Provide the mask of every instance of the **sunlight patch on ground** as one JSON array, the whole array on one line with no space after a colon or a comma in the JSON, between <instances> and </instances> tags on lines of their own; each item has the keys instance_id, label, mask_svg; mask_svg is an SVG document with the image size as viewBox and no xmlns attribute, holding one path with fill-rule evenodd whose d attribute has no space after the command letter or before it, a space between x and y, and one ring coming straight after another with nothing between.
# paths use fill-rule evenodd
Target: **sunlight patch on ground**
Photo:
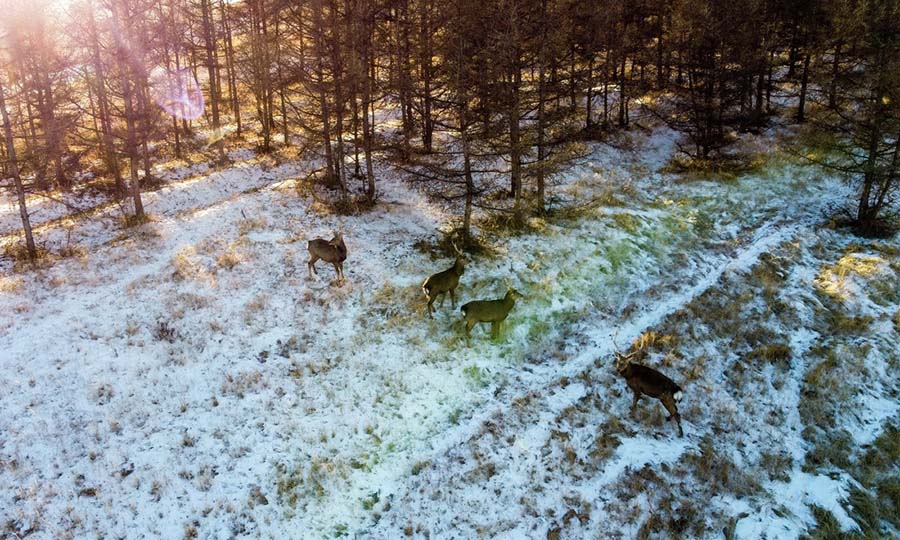
<instances>
[{"instance_id":1,"label":"sunlight patch on ground","mask_svg":"<svg viewBox=\"0 0 900 540\"><path fill-rule=\"evenodd\" d=\"M848 253L842 257L833 265L827 265L822 268L814 281L814 285L824 293L836 299L844 301L860 294L859 285L852 278L853 274L867 280L889 271L888 261L879 256L854 253Z\"/></svg>"}]
</instances>

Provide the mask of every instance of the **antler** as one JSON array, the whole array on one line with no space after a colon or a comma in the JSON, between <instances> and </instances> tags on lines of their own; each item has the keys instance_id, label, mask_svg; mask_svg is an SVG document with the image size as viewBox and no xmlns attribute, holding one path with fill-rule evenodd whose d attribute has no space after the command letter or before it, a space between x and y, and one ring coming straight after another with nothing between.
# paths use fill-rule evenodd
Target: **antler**
<instances>
[{"instance_id":1,"label":"antler","mask_svg":"<svg viewBox=\"0 0 900 540\"><path fill-rule=\"evenodd\" d=\"M454 250L458 256L462 256L464 254L463 253L458 247L455 241L453 240L451 240L451 244L454 249Z\"/></svg>"},{"instance_id":2,"label":"antler","mask_svg":"<svg viewBox=\"0 0 900 540\"><path fill-rule=\"evenodd\" d=\"M616 340L619 328L617 327L612 337L616 355L617 355L625 359L631 359L637 354L637 350L629 354L624 354L619 351L619 348Z\"/></svg>"}]
</instances>

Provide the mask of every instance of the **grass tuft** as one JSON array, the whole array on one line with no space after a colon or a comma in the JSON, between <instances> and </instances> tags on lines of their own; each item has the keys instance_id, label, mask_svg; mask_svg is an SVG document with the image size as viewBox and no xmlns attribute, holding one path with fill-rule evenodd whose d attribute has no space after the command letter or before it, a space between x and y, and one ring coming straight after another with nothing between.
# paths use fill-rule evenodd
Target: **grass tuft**
<instances>
[{"instance_id":1,"label":"grass tuft","mask_svg":"<svg viewBox=\"0 0 900 540\"><path fill-rule=\"evenodd\" d=\"M782 343L774 343L760 346L752 350L747 356L748 359L757 360L764 360L771 363L785 363L789 362L793 353L789 345Z\"/></svg>"},{"instance_id":2,"label":"grass tuft","mask_svg":"<svg viewBox=\"0 0 900 540\"><path fill-rule=\"evenodd\" d=\"M800 536L802 540L848 540L842 531L839 523L832 513L826 509L814 504L811 508L816 524L814 528L809 530L808 534Z\"/></svg>"}]
</instances>

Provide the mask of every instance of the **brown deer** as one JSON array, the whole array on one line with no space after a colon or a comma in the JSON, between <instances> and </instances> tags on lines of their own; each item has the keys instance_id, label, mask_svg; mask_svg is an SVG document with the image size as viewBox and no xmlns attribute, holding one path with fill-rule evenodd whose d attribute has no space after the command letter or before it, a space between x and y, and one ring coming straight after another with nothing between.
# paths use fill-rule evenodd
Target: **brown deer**
<instances>
[{"instance_id":1,"label":"brown deer","mask_svg":"<svg viewBox=\"0 0 900 540\"><path fill-rule=\"evenodd\" d=\"M503 299L474 301L464 304L461 308L465 321L467 339L473 326L478 323L491 323L491 336L494 338L498 337L502 321L506 319L509 313L513 307L517 298L522 298L522 294L510 287Z\"/></svg>"},{"instance_id":2,"label":"brown deer","mask_svg":"<svg viewBox=\"0 0 900 540\"><path fill-rule=\"evenodd\" d=\"M677 407L677 403L682 399L682 389L668 377L655 369L632 361L637 354L644 351L640 348L627 355L619 352L614 335L615 357L615 366L619 374L624 377L628 386L633 391L633 401L631 409L632 416L634 415L639 399L643 395L659 399L669 414L666 420L672 420L678 425L679 437L683 437L683 432Z\"/></svg>"},{"instance_id":3,"label":"brown deer","mask_svg":"<svg viewBox=\"0 0 900 540\"><path fill-rule=\"evenodd\" d=\"M315 263L320 259L333 264L338 278L338 283L343 282L344 278L343 269L343 263L346 259L347 255L347 248L343 240L341 232L337 232L331 240L327 241L321 238L312 239L308 243L308 250L310 254L310 259L307 263L311 278L314 272L317 275L315 268Z\"/></svg>"},{"instance_id":4,"label":"brown deer","mask_svg":"<svg viewBox=\"0 0 900 540\"><path fill-rule=\"evenodd\" d=\"M441 297L441 302L439 306L442 307L448 291L451 298L452 306L455 310L455 296L454 292L459 283L459 279L463 275L467 262L462 253L456 248L457 256L453 266L443 271L434 274L428 277L422 284L422 288L427 300L427 309L430 317L433 318L433 304L439 294Z\"/></svg>"}]
</instances>

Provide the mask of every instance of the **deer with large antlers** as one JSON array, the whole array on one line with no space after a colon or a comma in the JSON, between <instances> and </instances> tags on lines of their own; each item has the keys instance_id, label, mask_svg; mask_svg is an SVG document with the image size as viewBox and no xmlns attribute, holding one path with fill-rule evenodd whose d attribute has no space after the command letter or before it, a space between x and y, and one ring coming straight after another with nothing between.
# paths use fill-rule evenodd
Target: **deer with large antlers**
<instances>
[{"instance_id":1,"label":"deer with large antlers","mask_svg":"<svg viewBox=\"0 0 900 540\"><path fill-rule=\"evenodd\" d=\"M427 309L430 317L433 318L433 304L438 296L441 295L441 302L439 307L442 307L447 294L451 297L452 306L455 310L455 296L454 292L459 283L460 278L464 272L467 262L463 254L454 244L453 246L457 254L455 261L452 267L432 275L427 278L422 284L422 288L427 300Z\"/></svg>"},{"instance_id":2,"label":"deer with large antlers","mask_svg":"<svg viewBox=\"0 0 900 540\"><path fill-rule=\"evenodd\" d=\"M634 351L629 354L620 353L613 335L613 340L615 348L615 366L619 374L625 379L628 386L633 391L633 401L630 414L634 415L639 399L643 394L660 400L669 414L667 419L675 422L678 427L679 436L683 438L683 432L677 407L677 403L681 400L683 395L681 387L668 377L655 369L632 361L644 349L635 347Z\"/></svg>"},{"instance_id":3,"label":"deer with large antlers","mask_svg":"<svg viewBox=\"0 0 900 540\"><path fill-rule=\"evenodd\" d=\"M343 264L347 256L347 248L340 232L336 232L334 236L331 240L325 240L321 238L313 239L308 242L308 249L310 256L308 267L311 278L314 272L317 275L315 268L315 263L320 259L333 264L338 278L339 283L344 281Z\"/></svg>"}]
</instances>

